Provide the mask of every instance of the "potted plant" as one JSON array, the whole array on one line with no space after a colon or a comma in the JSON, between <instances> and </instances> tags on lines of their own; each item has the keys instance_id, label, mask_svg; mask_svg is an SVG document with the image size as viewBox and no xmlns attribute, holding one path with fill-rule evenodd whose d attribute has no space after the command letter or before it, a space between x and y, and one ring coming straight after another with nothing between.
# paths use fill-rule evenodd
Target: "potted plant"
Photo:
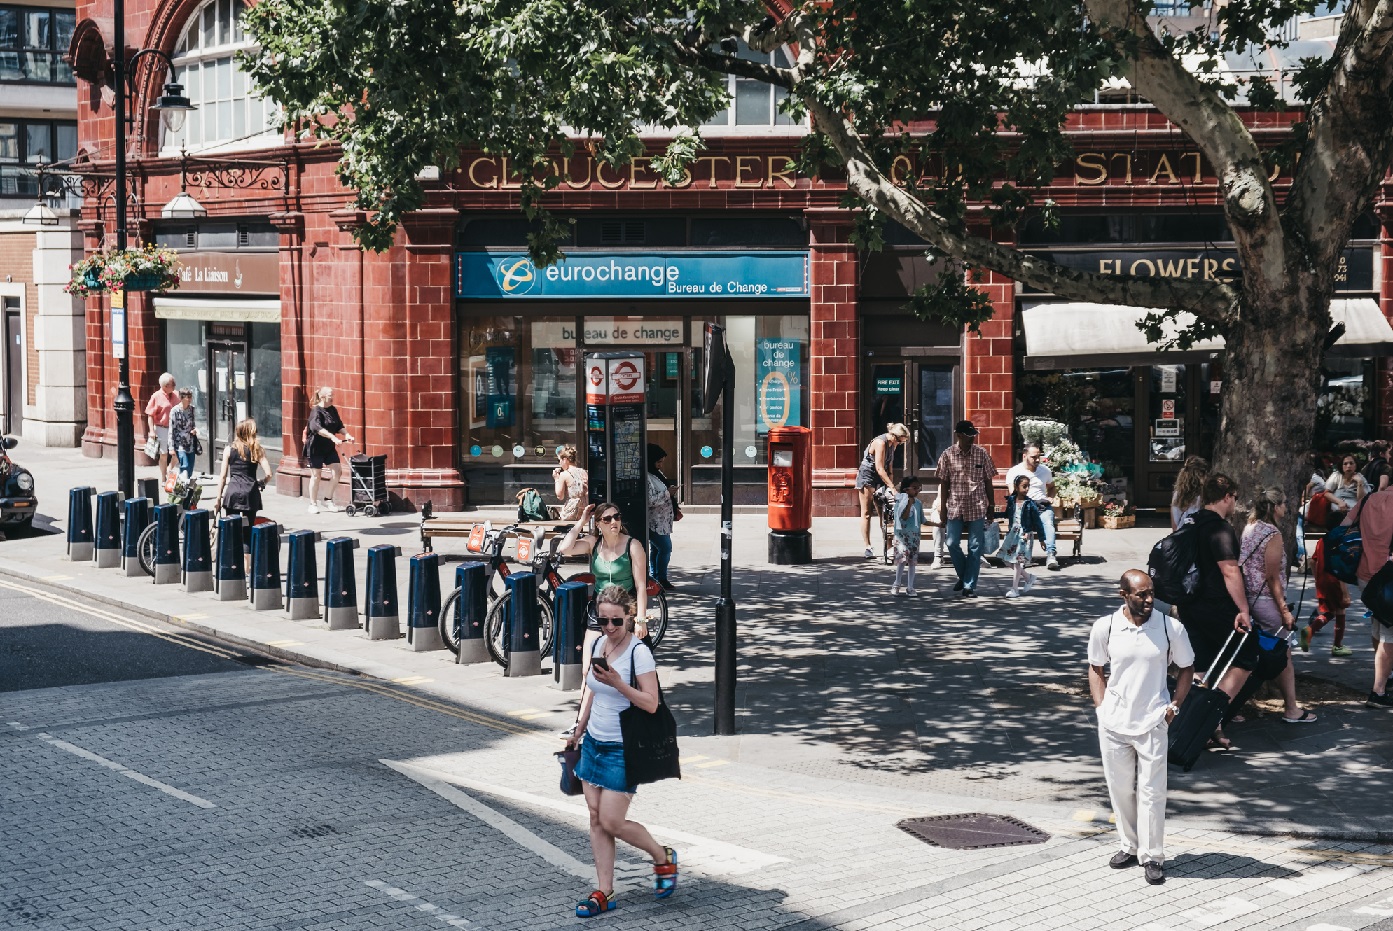
<instances>
[{"instance_id":1,"label":"potted plant","mask_svg":"<svg viewBox=\"0 0 1393 931\"><path fill-rule=\"evenodd\" d=\"M147 245L136 249L112 249L95 253L70 266L70 284L64 289L71 294L84 297L110 290L139 291L160 291L176 289L180 284L177 253L171 249Z\"/></svg>"},{"instance_id":2,"label":"potted plant","mask_svg":"<svg viewBox=\"0 0 1393 931\"><path fill-rule=\"evenodd\" d=\"M1104 505L1103 512L1100 522L1105 529L1123 529L1135 526L1135 516L1130 505L1122 501L1114 501Z\"/></svg>"}]
</instances>

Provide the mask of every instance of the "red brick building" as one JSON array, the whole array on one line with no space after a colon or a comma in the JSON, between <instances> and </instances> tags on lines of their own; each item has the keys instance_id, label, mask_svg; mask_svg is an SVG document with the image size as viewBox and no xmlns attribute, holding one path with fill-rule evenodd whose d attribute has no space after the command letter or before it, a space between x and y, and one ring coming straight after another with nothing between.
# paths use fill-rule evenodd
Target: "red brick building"
<instances>
[{"instance_id":1,"label":"red brick building","mask_svg":"<svg viewBox=\"0 0 1393 931\"><path fill-rule=\"evenodd\" d=\"M188 266L185 287L168 295L130 295L132 390L142 400L165 369L193 388L205 424L220 439L239 416L254 416L269 444L284 452L277 478L281 492L298 493L306 477L298 459L309 391L328 384L348 428L368 451L389 455L389 486L403 500L452 508L508 501L520 486L548 487L556 449L582 436L578 361L586 350L634 349L648 358L650 440L665 447L688 502L717 501L720 416L700 416L701 324L724 322L737 366L737 504L764 501L766 429L777 422L813 428L815 508L821 514L852 512L851 484L863 446L890 422L905 421L916 434L902 466L929 474L956 418L974 418L1000 468L1012 463L1016 417L1049 415L1069 423L1077 441L1145 507L1163 504L1183 453L1210 443L1222 381L1221 346L1163 355L1140 343L1128 310L1064 304L993 275L983 281L997 312L977 336L917 320L902 309L909 291L939 272L909 237L892 230L884 253L860 255L850 243L854 217L840 207L841 180L798 175L791 165L799 134L767 103L738 97L683 184L667 185L640 159L620 173L579 154L551 205L574 224L565 264L544 270L522 263L526 231L510 166L499 157L463 152L459 168L428 182L428 205L405 220L392 248L377 254L358 249L351 232L362 220L334 175L334 150L289 142L267 127L270 108L247 93L231 55L244 44L235 0L129 3L128 40L168 52L201 112L178 134L166 134L145 109L165 75L143 69L130 157L136 236L180 248ZM1190 275L1221 274L1232 267L1213 176L1179 132L1146 108L1101 106L1074 114L1075 157L1048 193L1067 218L1056 232L1026 227L1019 243L1095 271ZM1330 366L1325 439L1387 432L1393 397L1385 360L1391 334L1380 310L1393 310L1393 208L1386 189L1379 212L1357 230L1337 313L1350 327ZM108 350L108 299L88 304L89 456L110 453L116 365ZM96 173L109 166L113 116L102 95L80 81L79 143ZM109 36L108 3L80 4L74 63L95 56ZM84 226L92 249L111 236L110 204L87 203ZM160 217L183 183L208 213L198 220ZM1265 141L1281 135L1279 121L1259 114L1251 120ZM928 170L905 160L898 173Z\"/></svg>"}]
</instances>

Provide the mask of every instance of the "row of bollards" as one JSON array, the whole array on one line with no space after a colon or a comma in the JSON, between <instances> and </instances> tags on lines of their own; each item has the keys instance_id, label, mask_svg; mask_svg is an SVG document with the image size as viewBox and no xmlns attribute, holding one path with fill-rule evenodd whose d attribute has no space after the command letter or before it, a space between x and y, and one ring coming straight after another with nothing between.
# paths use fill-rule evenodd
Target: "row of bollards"
<instances>
[{"instance_id":1,"label":"row of bollards","mask_svg":"<svg viewBox=\"0 0 1393 931\"><path fill-rule=\"evenodd\" d=\"M329 630L365 629L369 640L402 638L396 569L400 547L380 544L367 549L366 601L361 622L354 559L359 540L341 536L325 541L323 606L318 589L317 532L304 530L285 533L287 556L284 577L281 572L281 528L273 522L256 523L247 534L241 516L224 516L218 521L216 552L211 547L211 512L199 508L182 513L178 504L154 504L146 496L121 502L119 494L83 487L70 489L67 542L69 560L93 562L98 568L122 568L129 577L143 574L140 547L145 538L155 585L180 583L187 593L211 591L219 601L247 601L254 610L286 610L292 620L324 618ZM536 575L519 571L505 578L504 641L507 677L535 676L541 673L540 624ZM444 649L439 626L442 604L438 554L424 553L410 557L405 639L415 653ZM554 683L564 691L579 688L589 589L584 582L563 583L555 592L553 662ZM483 626L488 609L488 566L473 561L458 566L454 579L459 595L455 602L459 664L490 662ZM145 532L153 524L153 546Z\"/></svg>"}]
</instances>

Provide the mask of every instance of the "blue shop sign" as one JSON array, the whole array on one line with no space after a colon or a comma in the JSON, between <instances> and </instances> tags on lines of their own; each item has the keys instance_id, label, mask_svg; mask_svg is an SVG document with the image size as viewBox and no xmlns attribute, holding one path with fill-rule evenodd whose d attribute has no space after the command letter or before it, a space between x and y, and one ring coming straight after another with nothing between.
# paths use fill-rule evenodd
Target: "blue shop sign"
<instances>
[{"instance_id":1,"label":"blue shop sign","mask_svg":"<svg viewBox=\"0 0 1393 931\"><path fill-rule=\"evenodd\" d=\"M480 252L457 252L456 297L461 299L668 298L802 298L810 295L808 252L770 252L750 253L574 253L547 268L537 268L527 255Z\"/></svg>"}]
</instances>

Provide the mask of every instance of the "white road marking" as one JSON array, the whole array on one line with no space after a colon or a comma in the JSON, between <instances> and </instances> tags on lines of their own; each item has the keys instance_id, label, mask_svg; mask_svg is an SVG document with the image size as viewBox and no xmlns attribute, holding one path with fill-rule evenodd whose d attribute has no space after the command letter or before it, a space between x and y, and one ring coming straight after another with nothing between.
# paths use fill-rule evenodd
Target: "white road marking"
<instances>
[{"instance_id":1,"label":"white road marking","mask_svg":"<svg viewBox=\"0 0 1393 931\"><path fill-rule=\"evenodd\" d=\"M1306 931L1353 931L1353 929L1343 926L1339 926L1327 924L1315 924L1307 927Z\"/></svg>"},{"instance_id":2,"label":"white road marking","mask_svg":"<svg viewBox=\"0 0 1393 931\"><path fill-rule=\"evenodd\" d=\"M471 925L468 920L460 916L444 911L438 906L423 900L412 894L378 880L365 881L365 885L382 892L395 900L405 903L414 903L417 909L428 914L453 927L465 927Z\"/></svg>"},{"instance_id":3,"label":"white road marking","mask_svg":"<svg viewBox=\"0 0 1393 931\"><path fill-rule=\"evenodd\" d=\"M142 774L114 761L75 745L53 737L46 733L39 733L37 738L59 749L98 764L132 780L156 789L164 793L204 809L211 809L215 807L214 803Z\"/></svg>"},{"instance_id":4,"label":"white road marking","mask_svg":"<svg viewBox=\"0 0 1393 931\"><path fill-rule=\"evenodd\" d=\"M17 731L27 731L31 729L19 722L12 721L8 722L8 726Z\"/></svg>"},{"instance_id":5,"label":"white road marking","mask_svg":"<svg viewBox=\"0 0 1393 931\"><path fill-rule=\"evenodd\" d=\"M1334 868L1326 866L1319 866L1305 871L1297 877L1270 880L1266 885L1293 896L1303 895L1355 876L1366 870L1356 867L1346 867Z\"/></svg>"},{"instance_id":6,"label":"white road marking","mask_svg":"<svg viewBox=\"0 0 1393 931\"><path fill-rule=\"evenodd\" d=\"M1235 897L1230 897L1210 904L1205 907L1191 910L1184 913L1185 917L1189 918L1196 923L1206 927L1213 927L1245 914L1256 910L1257 906L1246 900Z\"/></svg>"},{"instance_id":7,"label":"white road marking","mask_svg":"<svg viewBox=\"0 0 1393 931\"><path fill-rule=\"evenodd\" d=\"M787 858L773 855L749 848L649 823L646 827L660 840L676 840L687 847L679 852L684 868L690 866L705 874L740 875L764 869L774 864L787 862ZM445 784L453 784L530 806L563 813L573 819L588 822L588 812L583 803L566 801L527 793L410 763L381 760L383 764L425 785L427 780ZM587 867L587 877L594 873Z\"/></svg>"},{"instance_id":8,"label":"white road marking","mask_svg":"<svg viewBox=\"0 0 1393 931\"><path fill-rule=\"evenodd\" d=\"M1376 902L1370 906L1363 906L1352 911L1356 914L1363 914L1372 915L1378 917L1393 917L1393 896L1390 896Z\"/></svg>"}]
</instances>

